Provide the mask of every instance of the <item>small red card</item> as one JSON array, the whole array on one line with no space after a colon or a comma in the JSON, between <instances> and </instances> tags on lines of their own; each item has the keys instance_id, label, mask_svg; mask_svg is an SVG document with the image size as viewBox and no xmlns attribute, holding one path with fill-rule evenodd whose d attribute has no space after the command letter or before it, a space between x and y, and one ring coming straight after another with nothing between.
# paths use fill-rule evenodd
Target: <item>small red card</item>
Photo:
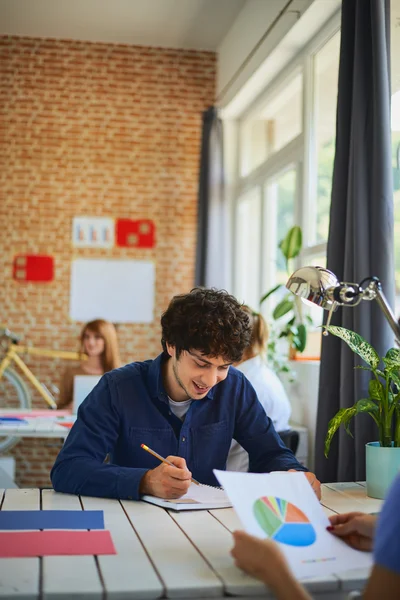
<instances>
[{"instance_id":1,"label":"small red card","mask_svg":"<svg viewBox=\"0 0 400 600\"><path fill-rule=\"evenodd\" d=\"M13 267L13 278L18 281L25 282L29 281L40 282L45 282L52 281L54 277L54 260L52 256L40 255L19 255L14 258Z\"/></svg>"},{"instance_id":2,"label":"small red card","mask_svg":"<svg viewBox=\"0 0 400 600\"><path fill-rule=\"evenodd\" d=\"M10 558L44 556L69 555L94 555L117 554L109 530L76 531L64 530L51 531L47 530L45 531L14 532L0 532L0 558L8 557Z\"/></svg>"},{"instance_id":3,"label":"small red card","mask_svg":"<svg viewBox=\"0 0 400 600\"><path fill-rule=\"evenodd\" d=\"M117 219L115 237L117 246L127 247L148 248L154 247L155 243L155 229L154 222L150 220L145 220Z\"/></svg>"}]
</instances>

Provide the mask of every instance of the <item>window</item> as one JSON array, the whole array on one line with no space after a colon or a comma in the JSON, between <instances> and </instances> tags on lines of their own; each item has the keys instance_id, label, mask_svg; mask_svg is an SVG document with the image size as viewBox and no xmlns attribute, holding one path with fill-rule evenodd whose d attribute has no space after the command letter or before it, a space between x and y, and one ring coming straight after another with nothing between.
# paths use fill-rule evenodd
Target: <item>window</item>
<instances>
[{"instance_id":1,"label":"window","mask_svg":"<svg viewBox=\"0 0 400 600\"><path fill-rule=\"evenodd\" d=\"M259 188L256 188L239 197L236 216L236 234L235 269L236 295L240 301L243 301L255 309L258 307L260 298L260 250L261 228L261 193Z\"/></svg>"},{"instance_id":2,"label":"window","mask_svg":"<svg viewBox=\"0 0 400 600\"><path fill-rule=\"evenodd\" d=\"M340 31L331 38L315 56L315 110L316 132L316 155L317 185L316 242L326 241L328 237L330 202L331 198L333 167L335 150L336 122L340 37Z\"/></svg>"},{"instance_id":3,"label":"window","mask_svg":"<svg viewBox=\"0 0 400 600\"><path fill-rule=\"evenodd\" d=\"M262 104L243 124L242 131L242 154L241 175L245 176L265 161L273 154L281 149L298 136L302 130L302 111L303 77L301 72L291 76L290 80L275 94L270 97L267 102Z\"/></svg>"},{"instance_id":4,"label":"window","mask_svg":"<svg viewBox=\"0 0 400 600\"><path fill-rule=\"evenodd\" d=\"M268 205L274 204L276 209L272 211L276 216L273 226L276 231L276 236L274 240L274 247L271 249L274 260L272 265L274 278L273 276L274 283L279 283L286 284L288 277L284 258L278 247L279 242L284 238L288 231L294 224L294 218L296 202L297 186L297 173L296 168L291 166L285 171L270 181L267 185L267 201Z\"/></svg>"},{"instance_id":5,"label":"window","mask_svg":"<svg viewBox=\"0 0 400 600\"><path fill-rule=\"evenodd\" d=\"M294 269L307 264L325 265L335 147L340 34L340 20L338 15L304 49L287 69L268 86L238 120L238 150L236 184L233 192L235 216L234 294L257 310L261 296L277 284L286 284L288 278L287 267L278 245L293 225L301 225L303 233L303 249L296 262L290 265ZM319 328L309 335L309 344L304 355L318 356L322 332ZM285 290L281 289L262 305L263 312L269 321L273 310ZM306 313L310 313L316 327L321 324L323 315L320 309L310 310L304 307Z\"/></svg>"}]
</instances>

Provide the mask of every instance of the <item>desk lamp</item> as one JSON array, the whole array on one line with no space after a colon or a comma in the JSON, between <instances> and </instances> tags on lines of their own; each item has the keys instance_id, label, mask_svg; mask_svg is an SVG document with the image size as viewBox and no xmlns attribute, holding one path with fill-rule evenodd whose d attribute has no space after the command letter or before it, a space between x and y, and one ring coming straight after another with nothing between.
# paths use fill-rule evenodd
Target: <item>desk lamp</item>
<instances>
[{"instance_id":1,"label":"desk lamp","mask_svg":"<svg viewBox=\"0 0 400 600\"><path fill-rule=\"evenodd\" d=\"M340 282L333 272L322 267L316 266L307 266L299 269L292 274L286 285L291 292L304 300L317 305L329 311L326 325L329 326L333 314L339 306L357 306L362 300L377 301L395 335L397 342L400 346L400 328L388 303L383 293L380 280L376 277L367 277L359 283L352 283ZM329 335L325 329L322 334Z\"/></svg>"}]
</instances>

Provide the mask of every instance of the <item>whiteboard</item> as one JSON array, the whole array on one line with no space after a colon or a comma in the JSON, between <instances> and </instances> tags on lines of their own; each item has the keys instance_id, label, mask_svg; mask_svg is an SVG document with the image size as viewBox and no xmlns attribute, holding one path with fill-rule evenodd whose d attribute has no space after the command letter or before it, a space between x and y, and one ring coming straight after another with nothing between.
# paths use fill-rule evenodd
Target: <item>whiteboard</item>
<instances>
[{"instance_id":1,"label":"whiteboard","mask_svg":"<svg viewBox=\"0 0 400 600\"><path fill-rule=\"evenodd\" d=\"M70 318L77 321L88 321L98 318L102 318L117 323L148 323L153 321L154 303L155 270L153 262L147 261L125 260L85 259L77 259L72 262L70 294Z\"/></svg>"}]
</instances>

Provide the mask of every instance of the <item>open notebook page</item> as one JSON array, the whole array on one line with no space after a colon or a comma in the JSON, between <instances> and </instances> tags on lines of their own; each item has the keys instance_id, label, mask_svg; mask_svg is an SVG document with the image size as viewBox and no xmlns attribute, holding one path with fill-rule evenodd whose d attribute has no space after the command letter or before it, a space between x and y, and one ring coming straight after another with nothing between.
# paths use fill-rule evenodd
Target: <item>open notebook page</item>
<instances>
[{"instance_id":1,"label":"open notebook page","mask_svg":"<svg viewBox=\"0 0 400 600\"><path fill-rule=\"evenodd\" d=\"M165 499L147 495L142 496L142 500L167 508L178 510L186 510L224 508L232 506L230 500L222 489L201 484L199 485L192 483L189 488L187 493L178 499Z\"/></svg>"}]
</instances>

